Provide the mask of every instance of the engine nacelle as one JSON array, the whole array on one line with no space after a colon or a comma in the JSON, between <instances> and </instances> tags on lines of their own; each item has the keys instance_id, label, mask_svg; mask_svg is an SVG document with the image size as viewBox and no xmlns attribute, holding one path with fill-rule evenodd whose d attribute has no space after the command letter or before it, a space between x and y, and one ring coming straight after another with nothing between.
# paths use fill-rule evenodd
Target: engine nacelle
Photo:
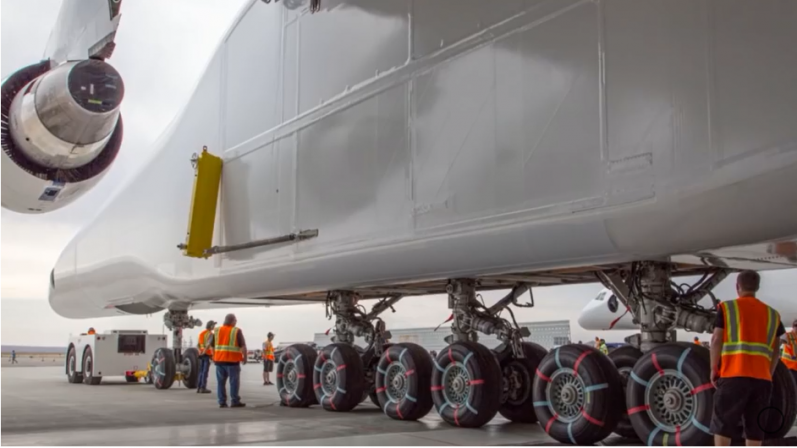
<instances>
[{"instance_id":1,"label":"engine nacelle","mask_svg":"<svg viewBox=\"0 0 797 448\"><path fill-rule=\"evenodd\" d=\"M105 61L90 59L53 66L47 61L26 67L10 76L2 85L2 112L4 124L2 128L2 206L20 213L44 213L67 205L96 184L112 164L121 146L123 127L119 109L124 93L124 85L118 72Z\"/></svg>"}]
</instances>

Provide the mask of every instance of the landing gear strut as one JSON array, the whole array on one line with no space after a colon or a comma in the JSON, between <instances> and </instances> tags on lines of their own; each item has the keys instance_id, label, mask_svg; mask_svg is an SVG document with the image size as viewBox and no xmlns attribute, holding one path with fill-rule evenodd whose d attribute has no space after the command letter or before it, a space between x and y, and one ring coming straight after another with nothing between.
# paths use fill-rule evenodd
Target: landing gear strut
<instances>
[{"instance_id":1,"label":"landing gear strut","mask_svg":"<svg viewBox=\"0 0 797 448\"><path fill-rule=\"evenodd\" d=\"M172 349L161 348L155 351L151 364L151 380L157 389L169 389L173 384L175 380L180 380L188 389L196 389L199 374L198 351L194 346L182 351L182 332L184 328L191 329L202 325L201 321L189 316L186 310L171 310L164 314L164 325L172 331Z\"/></svg>"},{"instance_id":2,"label":"landing gear strut","mask_svg":"<svg viewBox=\"0 0 797 448\"><path fill-rule=\"evenodd\" d=\"M533 423L536 419L533 411L532 384L535 370L546 352L542 347L522 340L530 334L527 328L519 328L509 306L530 307L534 303L522 304L517 300L530 289L527 284L521 284L512 289L510 293L489 308L477 300L476 281L469 279L458 279L448 283L449 307L453 312L452 334L444 338L450 345L438 354L432 376L432 397L439 414L448 423L464 427L479 427L490 421L498 411L512 421ZM478 333L496 336L502 343L494 352L478 343ZM500 317L503 310L509 310L513 323Z\"/></svg>"}]
</instances>

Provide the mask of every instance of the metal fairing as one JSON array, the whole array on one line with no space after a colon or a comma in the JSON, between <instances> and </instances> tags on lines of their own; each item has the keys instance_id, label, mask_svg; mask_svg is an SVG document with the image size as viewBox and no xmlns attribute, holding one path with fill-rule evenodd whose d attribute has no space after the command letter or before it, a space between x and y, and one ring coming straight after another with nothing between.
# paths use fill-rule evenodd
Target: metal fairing
<instances>
[{"instance_id":1,"label":"metal fairing","mask_svg":"<svg viewBox=\"0 0 797 448\"><path fill-rule=\"evenodd\" d=\"M318 13L253 0L247 5L212 58L193 95L144 168L68 246L55 267L50 303L60 315L79 318L122 313L115 307L145 302L149 307L298 303L284 300L317 300L330 289L376 287L452 278L538 271L673 256L693 258L730 249L797 236L797 119L797 45L797 1L604 0L600 1L324 0ZM188 160L204 146L225 160L214 245L232 245L318 228L319 237L298 243L219 254L207 260L186 258L175 247L185 236L194 173ZM788 256L760 259L760 250L745 258L763 269L797 266Z\"/></svg>"}]
</instances>

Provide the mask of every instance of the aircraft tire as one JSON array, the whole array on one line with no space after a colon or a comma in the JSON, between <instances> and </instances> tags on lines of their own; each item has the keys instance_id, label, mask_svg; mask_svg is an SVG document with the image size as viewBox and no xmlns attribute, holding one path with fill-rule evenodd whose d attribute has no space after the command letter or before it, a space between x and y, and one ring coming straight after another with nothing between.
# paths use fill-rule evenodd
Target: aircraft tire
<instances>
[{"instance_id":1,"label":"aircraft tire","mask_svg":"<svg viewBox=\"0 0 797 448\"><path fill-rule=\"evenodd\" d=\"M182 382L185 387L189 389L196 389L198 384L199 374L199 353L197 348L192 347L185 350L182 355L183 359L182 362L184 371Z\"/></svg>"},{"instance_id":2,"label":"aircraft tire","mask_svg":"<svg viewBox=\"0 0 797 448\"><path fill-rule=\"evenodd\" d=\"M608 358L597 349L580 344L570 344L554 349L540 363L534 379L533 395L535 410L540 426L553 438L562 443L581 445L589 445L597 443L612 433L622 413L622 406L617 399L622 390L622 381L616 369Z\"/></svg>"},{"instance_id":3,"label":"aircraft tire","mask_svg":"<svg viewBox=\"0 0 797 448\"><path fill-rule=\"evenodd\" d=\"M313 374L313 385L316 398L326 411L347 412L355 408L362 400L364 394L365 384L364 368L358 351L350 345L339 343L334 343L325 347L316 359Z\"/></svg>"},{"instance_id":4,"label":"aircraft tire","mask_svg":"<svg viewBox=\"0 0 797 448\"><path fill-rule=\"evenodd\" d=\"M83 383L89 385L98 385L101 383L102 377L93 375L93 353L91 347L86 347L83 356Z\"/></svg>"},{"instance_id":5,"label":"aircraft tire","mask_svg":"<svg viewBox=\"0 0 797 448\"><path fill-rule=\"evenodd\" d=\"M313 369L316 363L317 353L314 349L305 344L293 344L283 351L277 363L277 372L276 385L283 405L288 407L303 408L317 403L315 392L313 388Z\"/></svg>"},{"instance_id":6,"label":"aircraft tire","mask_svg":"<svg viewBox=\"0 0 797 448\"><path fill-rule=\"evenodd\" d=\"M156 389L163 390L169 389L173 384L175 379L176 369L174 354L171 349L165 348L159 348L154 352L151 364L151 372L152 382Z\"/></svg>"},{"instance_id":7,"label":"aircraft tire","mask_svg":"<svg viewBox=\"0 0 797 448\"><path fill-rule=\"evenodd\" d=\"M431 383L433 364L432 358L424 348L414 343L401 343L392 345L384 351L377 366L375 389L377 404L388 417L397 420L407 420L414 421L427 415L433 406L431 390Z\"/></svg>"},{"instance_id":8,"label":"aircraft tire","mask_svg":"<svg viewBox=\"0 0 797 448\"><path fill-rule=\"evenodd\" d=\"M713 437L709 429L713 411L714 389L710 381L710 352L705 347L683 343L668 343L660 346L643 355L631 371L626 389L626 404L631 422L639 438L649 446L673 444L688 446L700 446L713 444ZM666 402L668 398L677 400L678 408L674 410L668 408Z\"/></svg>"},{"instance_id":9,"label":"aircraft tire","mask_svg":"<svg viewBox=\"0 0 797 448\"><path fill-rule=\"evenodd\" d=\"M456 342L441 351L434 362L434 368L432 372L432 397L435 407L443 420L458 427L475 428L480 427L489 422L497 413L500 406L500 398L502 386L502 373L497 359L491 350L480 343L469 342Z\"/></svg>"},{"instance_id":10,"label":"aircraft tire","mask_svg":"<svg viewBox=\"0 0 797 448\"><path fill-rule=\"evenodd\" d=\"M797 386L789 370L780 360L773 376L773 387L770 400L770 407L774 408L766 412L767 416L762 418L762 422L765 432L765 439L779 439L785 437L787 433L791 430L797 418Z\"/></svg>"},{"instance_id":11,"label":"aircraft tire","mask_svg":"<svg viewBox=\"0 0 797 448\"><path fill-rule=\"evenodd\" d=\"M71 346L68 351L66 369L68 382L72 384L79 384L83 382L83 377L82 372L77 372L77 368L76 349L74 346Z\"/></svg>"},{"instance_id":12,"label":"aircraft tire","mask_svg":"<svg viewBox=\"0 0 797 448\"><path fill-rule=\"evenodd\" d=\"M534 423L538 422L534 407L534 403L532 390L535 373L542 359L547 355L548 351L540 345L530 342L523 342L522 346L525 358L519 359L510 356L505 358L501 365L504 385L508 388L509 382L507 376L515 374L520 383L519 387L514 396L508 396L506 401L499 406L499 413L510 421L520 423ZM508 390L504 392L508 395Z\"/></svg>"},{"instance_id":13,"label":"aircraft tire","mask_svg":"<svg viewBox=\"0 0 797 448\"><path fill-rule=\"evenodd\" d=\"M610 352L608 356L617 369L622 381L623 388L622 393L618 398L622 400L622 414L614 432L623 437L631 439L638 439L638 436L632 425L629 417L627 413L626 400L625 396L628 379L631 371L640 358L644 355L638 348L631 346L623 346Z\"/></svg>"}]
</instances>

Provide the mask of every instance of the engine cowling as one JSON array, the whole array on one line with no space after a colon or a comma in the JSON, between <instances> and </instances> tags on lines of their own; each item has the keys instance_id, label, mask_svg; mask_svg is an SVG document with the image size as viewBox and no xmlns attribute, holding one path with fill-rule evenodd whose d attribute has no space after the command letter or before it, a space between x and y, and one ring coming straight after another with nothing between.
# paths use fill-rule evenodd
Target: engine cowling
<instances>
[{"instance_id":1,"label":"engine cowling","mask_svg":"<svg viewBox=\"0 0 797 448\"><path fill-rule=\"evenodd\" d=\"M118 72L103 60L88 59L54 66L49 60L26 67L16 72L3 82L2 87L2 188L2 207L21 213L43 213L63 207L91 189L107 171L116 157L122 143L123 126L119 108L124 95L124 85Z\"/></svg>"}]
</instances>

